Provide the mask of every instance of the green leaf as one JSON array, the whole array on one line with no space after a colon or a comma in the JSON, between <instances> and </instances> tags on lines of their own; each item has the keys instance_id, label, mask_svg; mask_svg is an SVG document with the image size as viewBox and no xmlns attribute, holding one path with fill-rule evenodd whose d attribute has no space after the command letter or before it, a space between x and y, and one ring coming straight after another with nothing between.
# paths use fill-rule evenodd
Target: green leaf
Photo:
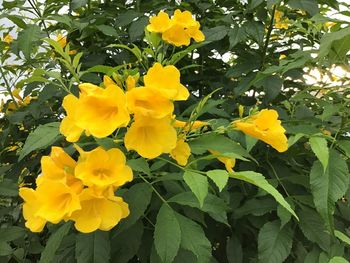
<instances>
[{"instance_id":1,"label":"green leaf","mask_svg":"<svg viewBox=\"0 0 350 263\"><path fill-rule=\"evenodd\" d=\"M121 230L129 227L136 223L136 222L139 218L143 216L151 200L152 194L152 189L150 186L145 183L139 183L134 185L125 193L123 197L125 201L125 202L129 204L130 215L120 223L118 230Z\"/></svg>"},{"instance_id":2,"label":"green leaf","mask_svg":"<svg viewBox=\"0 0 350 263\"><path fill-rule=\"evenodd\" d=\"M127 165L131 167L133 171L141 172L145 174L150 175L151 174L149 166L147 161L143 158L139 158L137 159L132 159L127 161Z\"/></svg>"},{"instance_id":3,"label":"green leaf","mask_svg":"<svg viewBox=\"0 0 350 263\"><path fill-rule=\"evenodd\" d=\"M299 224L300 228L307 239L311 240L310 241L315 243L323 249L323 250L328 251L330 247L331 238L328 233L327 233L323 222L318 213L315 211L311 209L304 207L298 214L300 218Z\"/></svg>"},{"instance_id":4,"label":"green leaf","mask_svg":"<svg viewBox=\"0 0 350 263\"><path fill-rule=\"evenodd\" d=\"M207 172L207 176L216 184L219 189L219 191L222 191L223 189L227 184L229 176L228 172L225 170L212 170Z\"/></svg>"},{"instance_id":5,"label":"green leaf","mask_svg":"<svg viewBox=\"0 0 350 263\"><path fill-rule=\"evenodd\" d=\"M247 35L249 36L259 44L260 47L263 43L264 37L264 27L262 23L255 21L250 21L245 24L245 30Z\"/></svg>"},{"instance_id":6,"label":"green leaf","mask_svg":"<svg viewBox=\"0 0 350 263\"><path fill-rule=\"evenodd\" d=\"M42 32L39 26L35 25L28 25L28 27L20 32L18 35L17 41L18 45L18 49L24 53L25 58L29 60L31 57L31 53L33 48L37 46L37 42L42 38Z\"/></svg>"},{"instance_id":7,"label":"green leaf","mask_svg":"<svg viewBox=\"0 0 350 263\"><path fill-rule=\"evenodd\" d=\"M26 233L25 229L16 226L13 226L5 228L0 228L0 242L6 242L13 241L20 238L24 238L25 233Z\"/></svg>"},{"instance_id":8,"label":"green leaf","mask_svg":"<svg viewBox=\"0 0 350 263\"><path fill-rule=\"evenodd\" d=\"M266 94L264 98L264 99L266 102L270 102L276 98L280 92L283 84L283 79L276 75L271 75L273 76L268 76L257 82L256 85L264 87L265 92Z\"/></svg>"},{"instance_id":9,"label":"green leaf","mask_svg":"<svg viewBox=\"0 0 350 263\"><path fill-rule=\"evenodd\" d=\"M315 15L320 12L319 11L318 4L316 0L289 0L288 3L288 4L291 8L300 9L307 11L311 16Z\"/></svg>"},{"instance_id":10,"label":"green leaf","mask_svg":"<svg viewBox=\"0 0 350 263\"><path fill-rule=\"evenodd\" d=\"M13 250L10 245L5 242L0 242L0 256L7 256L12 254Z\"/></svg>"},{"instance_id":11,"label":"green leaf","mask_svg":"<svg viewBox=\"0 0 350 263\"><path fill-rule=\"evenodd\" d=\"M69 223L65 223L61 226L50 236L42 253L40 259L39 263L43 263L52 262L55 256L56 252L59 248L64 237L69 233L71 226L71 222L67 222Z\"/></svg>"},{"instance_id":12,"label":"green leaf","mask_svg":"<svg viewBox=\"0 0 350 263\"><path fill-rule=\"evenodd\" d=\"M287 225L280 229L280 224L277 220L272 222L267 222L260 230L258 237L258 244L259 262L264 263L282 263L287 258L290 253L292 247L293 241L293 232L290 226Z\"/></svg>"},{"instance_id":13,"label":"green leaf","mask_svg":"<svg viewBox=\"0 0 350 263\"><path fill-rule=\"evenodd\" d=\"M251 157L247 151L241 146L239 144L224 136L219 134L214 134L212 133L208 135L203 135L198 138L190 142L191 152L195 154L202 154L209 150L214 150L219 152L223 155L226 153L235 154L231 156L234 158L246 160L246 159L241 157Z\"/></svg>"},{"instance_id":14,"label":"green leaf","mask_svg":"<svg viewBox=\"0 0 350 263\"><path fill-rule=\"evenodd\" d=\"M71 0L70 5L71 3L71 8L74 10L82 7L86 5L88 1L89 0Z\"/></svg>"},{"instance_id":15,"label":"green leaf","mask_svg":"<svg viewBox=\"0 0 350 263\"><path fill-rule=\"evenodd\" d=\"M140 13L137 12L133 10L129 10L125 12L121 12L121 14L117 17L115 22L118 27L122 27L127 25L131 23L134 19L140 16Z\"/></svg>"},{"instance_id":16,"label":"green leaf","mask_svg":"<svg viewBox=\"0 0 350 263\"><path fill-rule=\"evenodd\" d=\"M204 202L205 199L208 193L208 181L206 177L202 175L201 174L186 170L183 177L185 182L186 183L197 198L201 207L203 206Z\"/></svg>"},{"instance_id":17,"label":"green leaf","mask_svg":"<svg viewBox=\"0 0 350 263\"><path fill-rule=\"evenodd\" d=\"M107 25L99 25L95 27L97 28L97 29L105 35L109 36L113 36L117 37L118 35L118 31L117 33L116 29L111 26Z\"/></svg>"},{"instance_id":18,"label":"green leaf","mask_svg":"<svg viewBox=\"0 0 350 263\"><path fill-rule=\"evenodd\" d=\"M277 208L277 214L281 221L281 228L285 226L291 219L291 215L283 206L279 205Z\"/></svg>"},{"instance_id":19,"label":"green leaf","mask_svg":"<svg viewBox=\"0 0 350 263\"><path fill-rule=\"evenodd\" d=\"M344 140L339 140L338 142L337 140L337 145L341 148L342 152L343 150L345 154L349 159L350 157L350 141Z\"/></svg>"},{"instance_id":20,"label":"green leaf","mask_svg":"<svg viewBox=\"0 0 350 263\"><path fill-rule=\"evenodd\" d=\"M39 125L34 131L30 133L26 140L22 150L21 151L19 156L19 160L21 160L30 153L35 150L37 150L45 148L51 145L59 138L60 134L59 129L60 123L58 122L54 122L43 125Z\"/></svg>"},{"instance_id":21,"label":"green leaf","mask_svg":"<svg viewBox=\"0 0 350 263\"><path fill-rule=\"evenodd\" d=\"M333 257L329 262L330 263L349 263L349 261L342 257L336 256L337 257Z\"/></svg>"},{"instance_id":22,"label":"green leaf","mask_svg":"<svg viewBox=\"0 0 350 263\"><path fill-rule=\"evenodd\" d=\"M142 238L144 231L144 227L142 221L138 221L138 222L126 230L119 234L113 237L111 242L112 248L112 258L111 262L120 263L127 263L133 261L131 260L137 253L142 243Z\"/></svg>"},{"instance_id":23,"label":"green leaf","mask_svg":"<svg viewBox=\"0 0 350 263\"><path fill-rule=\"evenodd\" d=\"M329 230L333 232L333 216L335 208L335 202L343 196L347 190L349 186L350 180L348 168L345 160L335 151L331 149L329 157L329 163L328 167L326 171L323 170L322 164L318 161L314 162L310 174L310 179L311 191L313 196L316 209L320 214L323 219L326 223Z\"/></svg>"},{"instance_id":24,"label":"green leaf","mask_svg":"<svg viewBox=\"0 0 350 263\"><path fill-rule=\"evenodd\" d=\"M194 50L200 47L207 45L210 42L203 42L199 43L193 44L188 47L184 50L178 52L172 55L170 59L169 60L166 64L170 65L174 65L187 55L191 53Z\"/></svg>"},{"instance_id":25,"label":"green leaf","mask_svg":"<svg viewBox=\"0 0 350 263\"><path fill-rule=\"evenodd\" d=\"M310 145L312 150L315 154L321 163L322 163L324 171L326 171L328 165L329 155L329 150L327 145L327 141L325 138L319 137L314 136L309 139Z\"/></svg>"},{"instance_id":26,"label":"green leaf","mask_svg":"<svg viewBox=\"0 0 350 263\"><path fill-rule=\"evenodd\" d=\"M246 34L245 29L241 27L235 26L234 28L230 29L229 34L228 32L230 46L229 48L231 49L237 45L239 43L245 40L246 38Z\"/></svg>"},{"instance_id":27,"label":"green leaf","mask_svg":"<svg viewBox=\"0 0 350 263\"><path fill-rule=\"evenodd\" d=\"M203 31L204 35L205 33L206 41L208 41L209 42L222 40L227 34L229 29L228 27L222 25L220 26L216 26L216 27L204 30Z\"/></svg>"},{"instance_id":28,"label":"green leaf","mask_svg":"<svg viewBox=\"0 0 350 263\"><path fill-rule=\"evenodd\" d=\"M336 237L345 243L349 246L350 246L350 237L349 237L343 233L337 230L335 230L334 233Z\"/></svg>"},{"instance_id":29,"label":"green leaf","mask_svg":"<svg viewBox=\"0 0 350 263\"><path fill-rule=\"evenodd\" d=\"M322 58L328 55L331 51L333 47L333 45L336 41L340 41L348 37L350 33L350 27L345 27L347 28L341 29L338 31L330 33L323 35L323 36L320 43L320 48L318 56L318 58Z\"/></svg>"},{"instance_id":30,"label":"green leaf","mask_svg":"<svg viewBox=\"0 0 350 263\"><path fill-rule=\"evenodd\" d=\"M274 210L276 210L276 201L268 196L267 197L258 199L256 198L252 198L246 201L243 205L239 207L234 209L233 213L233 217L236 218L241 218L248 215L261 216ZM289 211L288 214L290 215Z\"/></svg>"},{"instance_id":31,"label":"green leaf","mask_svg":"<svg viewBox=\"0 0 350 263\"><path fill-rule=\"evenodd\" d=\"M229 263L242 263L243 261L243 253L242 246L240 241L237 237L236 235L233 235L227 243L226 248L227 259Z\"/></svg>"},{"instance_id":32,"label":"green leaf","mask_svg":"<svg viewBox=\"0 0 350 263\"><path fill-rule=\"evenodd\" d=\"M181 247L192 252L196 255L198 262L204 263L209 262L212 256L211 253L211 242L207 239L201 226L189 219L177 213L176 212L176 217L179 223L181 231Z\"/></svg>"},{"instance_id":33,"label":"green leaf","mask_svg":"<svg viewBox=\"0 0 350 263\"><path fill-rule=\"evenodd\" d=\"M217 221L222 223L227 224L227 218L226 213L228 209L228 207L224 200L214 195L210 194L208 194L205 200L203 207L200 207L198 200L192 192L183 192L169 199L168 202L174 202L183 205L189 206L191 207L200 209L202 211L207 213Z\"/></svg>"},{"instance_id":34,"label":"green leaf","mask_svg":"<svg viewBox=\"0 0 350 263\"><path fill-rule=\"evenodd\" d=\"M154 242L157 253L160 257L163 263L171 263L174 259L177 254L180 247L181 239L181 231L180 226L175 213L167 204L163 204L158 213L155 227L154 236Z\"/></svg>"},{"instance_id":35,"label":"green leaf","mask_svg":"<svg viewBox=\"0 0 350 263\"><path fill-rule=\"evenodd\" d=\"M298 219L297 215L295 213L292 209L289 204L277 190L271 185L268 182L262 174L250 171L245 171L243 172L235 172L232 174L230 174L230 177L250 183L264 190L273 196L277 202L285 208L297 219Z\"/></svg>"},{"instance_id":36,"label":"green leaf","mask_svg":"<svg viewBox=\"0 0 350 263\"><path fill-rule=\"evenodd\" d=\"M18 196L18 184L8 179L4 179L4 180L0 182L0 195L4 196L8 196L13 197Z\"/></svg>"},{"instance_id":37,"label":"green leaf","mask_svg":"<svg viewBox=\"0 0 350 263\"><path fill-rule=\"evenodd\" d=\"M90 234L80 233L76 235L76 241L75 256L78 263L106 263L110 262L110 247L109 232L106 232L98 230Z\"/></svg>"},{"instance_id":38,"label":"green leaf","mask_svg":"<svg viewBox=\"0 0 350 263\"><path fill-rule=\"evenodd\" d=\"M133 42L139 38L145 33L144 29L148 23L149 19L148 17L141 17L136 21L132 22L129 28L129 34L131 42Z\"/></svg>"}]
</instances>

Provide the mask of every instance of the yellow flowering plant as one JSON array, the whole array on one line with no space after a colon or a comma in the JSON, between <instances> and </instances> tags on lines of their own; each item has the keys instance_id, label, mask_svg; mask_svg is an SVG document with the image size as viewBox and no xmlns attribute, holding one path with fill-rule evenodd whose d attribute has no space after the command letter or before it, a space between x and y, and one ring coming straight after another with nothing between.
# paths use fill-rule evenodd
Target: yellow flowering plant
<instances>
[{"instance_id":1,"label":"yellow flowering plant","mask_svg":"<svg viewBox=\"0 0 350 263\"><path fill-rule=\"evenodd\" d=\"M3 34L0 82L5 88L0 117L0 262L122 262L263 262L337 262L350 256L348 245L349 151L348 129L349 119L348 77L340 78L327 86L323 77L331 72L330 65L346 65L348 28L341 20L331 27L324 15L327 9L316 11L314 0L305 5L298 2L256 1L230 3L206 1L189 1L162 3L155 1L128 1L122 4L115 1L71 1L69 6L64 3L38 2L30 0L28 9L36 15L37 24L26 24L27 18L14 17L10 2L5 2L4 9L10 12L9 19L19 27L18 35ZM317 66L323 79L320 83L310 84L305 75Z\"/></svg>"}]
</instances>

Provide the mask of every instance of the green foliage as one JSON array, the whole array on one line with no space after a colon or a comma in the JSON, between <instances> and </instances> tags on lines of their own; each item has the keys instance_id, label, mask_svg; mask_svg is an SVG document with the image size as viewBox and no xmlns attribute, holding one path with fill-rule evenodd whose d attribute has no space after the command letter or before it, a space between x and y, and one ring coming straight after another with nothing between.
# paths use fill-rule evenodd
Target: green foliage
<instances>
[{"instance_id":1,"label":"green foliage","mask_svg":"<svg viewBox=\"0 0 350 263\"><path fill-rule=\"evenodd\" d=\"M350 176L349 172L350 156L350 100L349 53L350 47L349 4L333 0L252 0L245 4L240 1L217 0L185 1L109 1L85 0L59 1L3 1L0 10L0 19L13 22L11 26L0 25L1 39L9 32L15 39L9 44L0 40L0 93L7 98L0 105L0 262L176 262L274 262L317 262L344 263L350 259ZM78 83L88 82L100 85L104 75L110 76L123 88L126 76L139 74L142 86L142 76L155 61L181 69L181 81L191 92L191 98L175 106L176 118L206 121L210 124L187 135L192 154L186 167L181 167L164 155L151 161L141 158L132 152L127 152L127 163L133 170L135 179L117 192L129 205L130 215L109 232L77 233L68 222L57 226L49 224L42 233L32 233L25 227L18 190L19 186L35 187L35 180L41 172L40 159L49 153L51 146L61 146L76 160L76 149L59 134L59 125L64 114L61 101L69 93L78 95ZM198 19L207 41L180 48L163 44L159 35L144 30L150 16L161 10L171 13L177 8L191 11ZM264 143L231 129L230 122L238 118L243 105L243 118L259 109L272 108L278 111L289 140L288 152L279 153ZM125 131L121 129L110 138L101 139L83 136L80 146L92 149L100 145L106 149L117 147L126 152L120 141ZM223 165L209 150L220 152L220 157L236 158L234 173L228 173ZM59 33L66 37L68 45L63 47L56 41ZM22 100L14 96L14 88L19 88ZM277 22L276 9L281 13L281 21ZM343 17L328 17L337 12Z\"/></svg>"}]
</instances>

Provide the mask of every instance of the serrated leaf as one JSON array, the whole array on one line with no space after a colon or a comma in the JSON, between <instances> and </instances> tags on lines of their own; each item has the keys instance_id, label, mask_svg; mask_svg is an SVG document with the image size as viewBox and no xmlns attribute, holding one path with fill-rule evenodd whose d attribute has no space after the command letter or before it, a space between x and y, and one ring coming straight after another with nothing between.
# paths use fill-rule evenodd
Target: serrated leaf
<instances>
[{"instance_id":1,"label":"serrated leaf","mask_svg":"<svg viewBox=\"0 0 350 263\"><path fill-rule=\"evenodd\" d=\"M227 224L227 217L226 213L229 209L227 205L224 200L214 195L210 194L208 194L205 200L203 207L200 207L198 200L192 192L183 192L169 199L168 202L174 202L183 205L189 206L191 207L200 209L202 211L207 213L217 221L222 223Z\"/></svg>"},{"instance_id":2,"label":"serrated leaf","mask_svg":"<svg viewBox=\"0 0 350 263\"><path fill-rule=\"evenodd\" d=\"M207 176L216 184L219 189L219 191L222 191L223 189L227 184L229 176L228 172L225 170L211 170L207 172Z\"/></svg>"},{"instance_id":3,"label":"serrated leaf","mask_svg":"<svg viewBox=\"0 0 350 263\"><path fill-rule=\"evenodd\" d=\"M112 245L112 255L111 262L120 263L125 263L130 262L132 258L136 255L142 243L142 236L144 231L144 227L142 221L138 221L138 222L125 231L115 236L111 241Z\"/></svg>"},{"instance_id":4,"label":"serrated leaf","mask_svg":"<svg viewBox=\"0 0 350 263\"><path fill-rule=\"evenodd\" d=\"M322 164L325 172L326 168L327 169L329 157L329 150L327 146L327 141L325 138L319 137L311 137L309 140L312 151L313 151L319 160Z\"/></svg>"},{"instance_id":5,"label":"serrated leaf","mask_svg":"<svg viewBox=\"0 0 350 263\"><path fill-rule=\"evenodd\" d=\"M221 25L222 26L216 26L216 27L204 30L203 31L204 35L205 33L206 41L210 42L214 41L218 41L222 39L227 35L229 28L225 26Z\"/></svg>"},{"instance_id":6,"label":"serrated leaf","mask_svg":"<svg viewBox=\"0 0 350 263\"><path fill-rule=\"evenodd\" d=\"M95 232L87 234L83 233L79 233L76 237L76 243L75 256L78 263L106 263L110 262L110 247L109 232L105 232L97 230Z\"/></svg>"},{"instance_id":7,"label":"serrated leaf","mask_svg":"<svg viewBox=\"0 0 350 263\"><path fill-rule=\"evenodd\" d=\"M289 0L288 3L288 5L292 8L301 9L307 11L311 16L316 15L319 11L318 4L316 0Z\"/></svg>"},{"instance_id":8,"label":"serrated leaf","mask_svg":"<svg viewBox=\"0 0 350 263\"><path fill-rule=\"evenodd\" d=\"M348 168L346 163L339 154L335 151L331 149L329 157L329 163L328 167L326 171L323 170L322 164L318 161L314 162L310 174L310 180L311 190L313 197L316 209L320 214L327 226L330 231L333 231L333 216L335 208L335 202L343 196L347 190L349 186L350 180Z\"/></svg>"},{"instance_id":9,"label":"serrated leaf","mask_svg":"<svg viewBox=\"0 0 350 263\"><path fill-rule=\"evenodd\" d=\"M286 226L280 229L280 224L277 220L272 222L267 222L260 230L258 237L258 244L259 262L264 263L282 263L287 258L290 253L292 247L293 241L293 232L290 226Z\"/></svg>"},{"instance_id":10,"label":"serrated leaf","mask_svg":"<svg viewBox=\"0 0 350 263\"><path fill-rule=\"evenodd\" d=\"M212 256L211 253L211 244L205 235L203 230L200 225L189 219L177 213L176 212L176 216L180 226L181 232L181 247L192 252L196 255L198 262L204 263L209 262Z\"/></svg>"},{"instance_id":11,"label":"serrated leaf","mask_svg":"<svg viewBox=\"0 0 350 263\"><path fill-rule=\"evenodd\" d=\"M204 202L205 199L208 193L208 181L206 177L204 175L190 171L185 170L183 178L184 178L185 183L186 183L197 198L201 207L203 206Z\"/></svg>"},{"instance_id":12,"label":"serrated leaf","mask_svg":"<svg viewBox=\"0 0 350 263\"><path fill-rule=\"evenodd\" d=\"M59 129L60 123L58 122L53 122L44 125L40 125L31 133L29 135L26 140L22 150L21 151L19 156L19 160L21 160L27 155L33 151L45 148L51 145L59 138L60 134Z\"/></svg>"},{"instance_id":13,"label":"serrated leaf","mask_svg":"<svg viewBox=\"0 0 350 263\"><path fill-rule=\"evenodd\" d=\"M277 190L271 185L268 182L262 174L250 171L245 171L243 172L236 172L232 174L230 174L230 177L244 181L251 183L264 190L273 196L277 202L285 208L297 219L298 219L298 217L290 206L289 204Z\"/></svg>"},{"instance_id":14,"label":"serrated leaf","mask_svg":"<svg viewBox=\"0 0 350 263\"><path fill-rule=\"evenodd\" d=\"M37 46L35 43L39 41L42 37L42 32L40 27L36 25L29 25L26 29L22 30L18 35L17 41L19 50L22 51L26 59L30 59L32 50L35 46Z\"/></svg>"},{"instance_id":15,"label":"serrated leaf","mask_svg":"<svg viewBox=\"0 0 350 263\"><path fill-rule=\"evenodd\" d=\"M125 202L129 204L130 215L120 223L120 226L116 229L119 230L123 230L135 224L138 219L143 216L151 200L152 194L152 188L148 185L145 183L139 183L134 185L125 193L123 197L125 201Z\"/></svg>"},{"instance_id":16,"label":"serrated leaf","mask_svg":"<svg viewBox=\"0 0 350 263\"><path fill-rule=\"evenodd\" d=\"M317 212L311 209L304 207L298 214L300 218L300 221L299 226L306 238L313 242L314 242L323 249L323 250L328 251L330 247L331 238L328 233L327 233L325 228L324 223L321 218Z\"/></svg>"},{"instance_id":17,"label":"serrated leaf","mask_svg":"<svg viewBox=\"0 0 350 263\"><path fill-rule=\"evenodd\" d=\"M26 232L23 228L15 226L11 226L11 227L4 228L0 228L0 242L6 242L13 241L22 237L24 237L24 236ZM1 191L0 193L1 195Z\"/></svg>"},{"instance_id":18,"label":"serrated leaf","mask_svg":"<svg viewBox=\"0 0 350 263\"><path fill-rule=\"evenodd\" d=\"M127 161L127 165L131 167L133 171L141 172L145 174L150 175L151 174L149 166L147 161L143 158L139 158L137 159L132 159Z\"/></svg>"},{"instance_id":19,"label":"serrated leaf","mask_svg":"<svg viewBox=\"0 0 350 263\"><path fill-rule=\"evenodd\" d=\"M181 239L181 231L180 226L175 213L167 204L163 204L158 213L155 227L154 236L154 242L157 253L161 259L163 263L171 263L174 259L177 254L180 247Z\"/></svg>"},{"instance_id":20,"label":"serrated leaf","mask_svg":"<svg viewBox=\"0 0 350 263\"><path fill-rule=\"evenodd\" d=\"M69 233L71 226L71 222L67 222L69 223L65 223L60 227L50 236L42 253L40 259L39 263L43 263L52 262L55 256L56 252L59 248L64 237Z\"/></svg>"}]
</instances>

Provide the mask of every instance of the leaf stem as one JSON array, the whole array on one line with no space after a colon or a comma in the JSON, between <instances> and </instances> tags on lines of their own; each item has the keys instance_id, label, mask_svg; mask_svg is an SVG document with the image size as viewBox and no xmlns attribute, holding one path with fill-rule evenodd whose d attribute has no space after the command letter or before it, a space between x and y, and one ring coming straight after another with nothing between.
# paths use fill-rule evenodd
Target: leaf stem
<instances>
[{"instance_id":1,"label":"leaf stem","mask_svg":"<svg viewBox=\"0 0 350 263\"><path fill-rule=\"evenodd\" d=\"M151 187L155 194L159 197L161 201L169 207L171 208L171 207L168 203L162 196L154 187L147 179L140 174L139 173L139 177L147 184Z\"/></svg>"}]
</instances>

